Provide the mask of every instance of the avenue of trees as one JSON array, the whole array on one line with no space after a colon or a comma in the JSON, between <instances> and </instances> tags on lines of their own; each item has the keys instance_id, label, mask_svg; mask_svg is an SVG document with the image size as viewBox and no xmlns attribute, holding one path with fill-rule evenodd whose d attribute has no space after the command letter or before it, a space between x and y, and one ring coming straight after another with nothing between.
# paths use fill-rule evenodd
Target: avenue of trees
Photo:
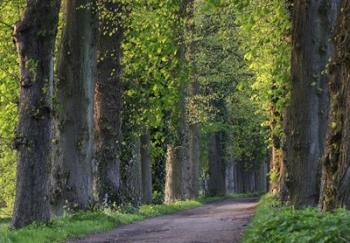
<instances>
[{"instance_id":1,"label":"avenue of trees","mask_svg":"<svg viewBox=\"0 0 350 243\"><path fill-rule=\"evenodd\" d=\"M295 207L320 206L324 212L343 207L350 209L350 66L350 0L107 0L0 0L0 212L12 210L12 228L20 228L35 222L44 222L67 211L88 210L96 207L164 203L196 198L201 195L222 196L228 193L264 192L268 190Z\"/></svg>"}]
</instances>

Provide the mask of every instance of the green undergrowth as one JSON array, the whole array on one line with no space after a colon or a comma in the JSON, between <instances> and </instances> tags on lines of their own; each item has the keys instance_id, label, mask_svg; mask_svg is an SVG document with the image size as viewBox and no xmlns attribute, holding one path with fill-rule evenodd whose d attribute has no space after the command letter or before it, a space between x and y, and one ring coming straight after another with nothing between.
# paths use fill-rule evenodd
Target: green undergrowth
<instances>
[{"instance_id":1,"label":"green undergrowth","mask_svg":"<svg viewBox=\"0 0 350 243\"><path fill-rule=\"evenodd\" d=\"M100 232L112 229L120 225L127 224L134 222L161 215L169 214L201 206L207 203L223 200L229 198L237 198L250 196L254 196L254 194L233 194L225 197L218 197L202 198L195 200L179 201L169 205L143 205L138 208L128 207L121 208L117 210L113 210L108 208L91 212L82 212L74 214L70 214L58 219L53 220L47 224L35 224L19 230L8 230L9 219L4 219L0 220L0 243L12 243L16 242L30 243L63 242L70 238L80 237L88 234Z\"/></svg>"},{"instance_id":2,"label":"green undergrowth","mask_svg":"<svg viewBox=\"0 0 350 243\"><path fill-rule=\"evenodd\" d=\"M321 213L318 208L295 209L291 207L284 206L276 199L270 195L265 195L261 200L258 206L256 214L252 222L248 227L243 238L243 242L246 243L254 242L275 243L281 242L290 243L296 242L301 243L315 242L320 243L333 243L350 242L350 212L343 209L340 209L332 213Z\"/></svg>"}]
</instances>

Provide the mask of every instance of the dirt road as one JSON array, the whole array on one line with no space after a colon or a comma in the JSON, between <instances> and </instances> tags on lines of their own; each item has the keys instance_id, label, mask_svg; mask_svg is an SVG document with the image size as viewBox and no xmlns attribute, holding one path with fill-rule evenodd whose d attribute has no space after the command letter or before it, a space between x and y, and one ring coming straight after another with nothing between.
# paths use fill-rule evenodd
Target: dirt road
<instances>
[{"instance_id":1,"label":"dirt road","mask_svg":"<svg viewBox=\"0 0 350 243\"><path fill-rule=\"evenodd\" d=\"M228 243L238 242L245 227L248 223L255 210L257 199L231 199L220 202L209 204L199 208L189 210L176 214L158 217L128 225L121 226L112 231L93 235L84 239L69 241L76 243L90 243L94 242L103 243L126 242L155 243Z\"/></svg>"}]
</instances>

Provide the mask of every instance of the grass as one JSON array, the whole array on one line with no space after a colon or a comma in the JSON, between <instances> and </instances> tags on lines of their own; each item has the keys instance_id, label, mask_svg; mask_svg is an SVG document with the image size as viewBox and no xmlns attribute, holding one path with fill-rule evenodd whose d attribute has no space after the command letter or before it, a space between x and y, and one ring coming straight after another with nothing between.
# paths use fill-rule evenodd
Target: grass
<instances>
[{"instance_id":1,"label":"grass","mask_svg":"<svg viewBox=\"0 0 350 243\"><path fill-rule=\"evenodd\" d=\"M333 243L350 242L350 212L342 209L332 213L322 213L316 208L307 208L297 210L291 207L284 206L271 195L266 195L261 200L258 206L256 215L243 236L243 242L246 243L256 242L273 243L285 242L291 243L295 242L302 243L314 242L321 243Z\"/></svg>"},{"instance_id":2,"label":"grass","mask_svg":"<svg viewBox=\"0 0 350 243\"><path fill-rule=\"evenodd\" d=\"M253 195L239 194L234 194L224 197L201 198L197 200L180 201L169 205L144 205L137 209L136 208L128 207L117 210L106 209L92 212L83 212L67 215L58 219L54 219L47 224L34 224L19 230L8 230L9 219L0 220L0 243L16 243L18 242L29 243L63 242L70 238L80 237L89 234L109 230L115 228L120 225L127 224L134 222L161 215L170 214L189 209L201 206L206 203L214 202L228 198L237 198L251 196Z\"/></svg>"}]
</instances>

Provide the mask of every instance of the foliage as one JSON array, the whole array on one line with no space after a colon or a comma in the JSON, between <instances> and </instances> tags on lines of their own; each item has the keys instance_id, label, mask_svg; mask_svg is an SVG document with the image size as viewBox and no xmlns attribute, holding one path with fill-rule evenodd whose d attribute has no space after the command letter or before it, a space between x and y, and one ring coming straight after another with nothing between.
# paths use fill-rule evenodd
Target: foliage
<instances>
[{"instance_id":1,"label":"foliage","mask_svg":"<svg viewBox=\"0 0 350 243\"><path fill-rule=\"evenodd\" d=\"M218 131L225 131L228 138L226 142L227 149L226 160L234 160L238 162L244 162L246 169L259 168L255 165L262 163L266 155L266 130L260 126L266 118L263 112L257 113L261 108L255 99L249 98L257 93L249 85L253 83L251 70L247 66L247 62L244 58L243 52L247 50L240 47L240 27L236 18L239 14L233 1L214 1L207 4L201 4L198 8L195 20L196 30L196 37L194 38L196 45L196 62L195 64L201 86L201 96L197 98L197 109L202 126L202 134ZM249 144L254 144L254 146L246 146Z\"/></svg>"},{"instance_id":2,"label":"foliage","mask_svg":"<svg viewBox=\"0 0 350 243\"><path fill-rule=\"evenodd\" d=\"M0 214L8 214L12 207L14 200L15 188L16 154L12 147L12 142L14 137L18 114L18 110L17 105L18 101L19 79L19 74L16 49L12 40L12 27L19 18L24 2L23 0L16 1L1 1L0 4L0 83L0 176Z\"/></svg>"},{"instance_id":3,"label":"foliage","mask_svg":"<svg viewBox=\"0 0 350 243\"><path fill-rule=\"evenodd\" d=\"M228 156L232 158L237 162L242 164L245 170L259 169L261 164L265 159L267 151L267 144L265 140L267 136L267 129L264 129L261 125L265 118L265 117L256 111L259 110L258 104L250 99L252 91L249 87L246 89L236 90L234 94L230 96L230 100L228 102L229 113L230 135L230 142L228 145ZM246 146L249 144L253 144L255 146Z\"/></svg>"},{"instance_id":4,"label":"foliage","mask_svg":"<svg viewBox=\"0 0 350 243\"><path fill-rule=\"evenodd\" d=\"M177 56L178 46L177 32L173 30L180 24L177 16L179 9L179 5L177 1L164 1L156 0L152 1L138 0L133 3L132 10L127 23L125 38L123 45L123 70L125 82L124 105L128 113L131 117L126 120L134 127L151 127L156 128L163 125L164 112L172 109L175 105L178 98L178 92L179 81L173 74L177 71L179 65Z\"/></svg>"},{"instance_id":5,"label":"foliage","mask_svg":"<svg viewBox=\"0 0 350 243\"><path fill-rule=\"evenodd\" d=\"M259 204L256 215L251 224L248 228L243 238L243 242L272 242L270 243L284 242L350 242L350 213L343 209L337 211L332 213L326 213L322 214L317 208L294 209L293 207L283 206L277 199L270 195L266 195L262 199Z\"/></svg>"},{"instance_id":6,"label":"foliage","mask_svg":"<svg viewBox=\"0 0 350 243\"><path fill-rule=\"evenodd\" d=\"M291 51L290 38L291 21L285 1L275 0L265 0L257 1L253 0L239 1L232 0L233 4L236 10L237 24L239 27L239 34L240 46L245 55L245 59L249 65L249 69L254 75L254 81L251 88L256 92L252 93L252 98L260 104L260 110L266 117L265 125L270 128L270 144L279 147L282 136L282 119L287 102L288 104L290 84L290 55Z\"/></svg>"},{"instance_id":7,"label":"foliage","mask_svg":"<svg viewBox=\"0 0 350 243\"><path fill-rule=\"evenodd\" d=\"M122 145L122 171L128 164L132 144L129 137L140 136L145 130L150 129L152 140L153 181L154 189L160 192L163 191L165 171L166 140L170 140L174 135L174 133L168 133L171 128L170 116L177 113L176 105L180 97L179 90L184 81L182 65L178 56L181 42L178 36L183 26L183 22L179 15L180 9L180 1L144 0L134 0L131 5L131 10L125 23L125 35L122 47L123 53L122 61L123 67L123 82L124 86L123 101L123 131L124 141ZM130 175L127 173L121 173L126 177Z\"/></svg>"},{"instance_id":8,"label":"foliage","mask_svg":"<svg viewBox=\"0 0 350 243\"><path fill-rule=\"evenodd\" d=\"M206 132L225 129L226 123L226 99L235 92L235 87L244 77L246 73L241 63L244 63L243 56L240 52L237 43L237 32L234 20L234 12L228 3L223 4L213 7L209 7L203 3L197 6L197 12L194 19L196 30L195 36L193 37L195 44L195 61L196 75L199 81L201 88L201 95L196 97L197 111L197 120L202 123L202 130Z\"/></svg>"},{"instance_id":9,"label":"foliage","mask_svg":"<svg viewBox=\"0 0 350 243\"><path fill-rule=\"evenodd\" d=\"M127 167L135 137L140 135L147 129L151 129L154 184L158 193L154 196L157 203L161 201L164 182L164 159L166 151L166 143L175 136L176 124L170 120L179 113L177 105L182 94L181 88L187 86L193 78L198 78L201 88L199 95L187 97L186 101L189 123L201 123L201 137L211 132L224 131L229 139L227 143L228 155L238 161L245 161L249 169L261 161L266 154L265 131L259 124L264 123L272 128L272 136L281 137L281 114L287 101L289 53L287 38L290 26L286 10L281 2L277 0L270 1L236 0L225 1L215 0L206 0L196 1L196 13L190 24L194 24L194 33L186 32L182 37L185 27L185 22L180 16L182 1L144 0L109 0L114 3L119 3L123 11L110 11L99 0L97 6L100 20L110 20L110 27L101 30L108 35L114 35L116 30L122 26L125 30L122 48L123 80L123 109L122 176L128 177ZM25 0L0 2L0 38L0 174L0 207L13 205L15 178L15 153L11 147L17 118L18 72L17 54L11 39L12 30L10 26L18 19ZM194 45L194 62L184 60L182 52L185 45ZM207 148L203 140L201 154L206 156ZM58 35L56 49L60 48ZM276 15L266 14L273 11ZM116 53L105 53L112 56ZM256 110L262 111L257 115Z\"/></svg>"}]
</instances>

